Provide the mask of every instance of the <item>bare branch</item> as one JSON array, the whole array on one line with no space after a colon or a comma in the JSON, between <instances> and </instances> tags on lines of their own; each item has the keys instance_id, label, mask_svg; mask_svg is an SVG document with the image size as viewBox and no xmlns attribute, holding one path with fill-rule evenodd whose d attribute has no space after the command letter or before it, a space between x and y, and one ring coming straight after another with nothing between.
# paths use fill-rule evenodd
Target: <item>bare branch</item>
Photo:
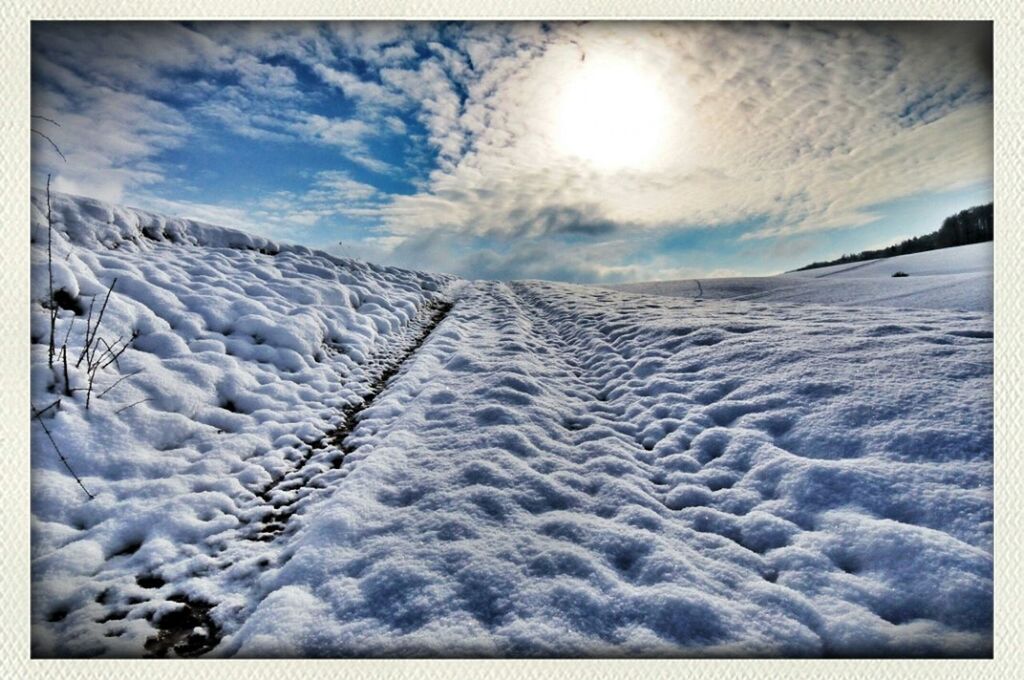
<instances>
[{"instance_id":1,"label":"bare branch","mask_svg":"<svg viewBox=\"0 0 1024 680\"><path fill-rule=\"evenodd\" d=\"M153 398L148 397L133 403L121 408L114 412L115 415L120 413L139 404L149 401Z\"/></svg>"},{"instance_id":2,"label":"bare branch","mask_svg":"<svg viewBox=\"0 0 1024 680\"><path fill-rule=\"evenodd\" d=\"M47 411L55 406L59 406L61 402L60 397L53 402L43 408L38 410L36 413L37 416L40 416Z\"/></svg>"},{"instance_id":3,"label":"bare branch","mask_svg":"<svg viewBox=\"0 0 1024 680\"><path fill-rule=\"evenodd\" d=\"M66 350L67 343L72 329L77 318L77 316L72 316L71 323L70 323L66 332L64 340L61 346Z\"/></svg>"},{"instance_id":4,"label":"bare branch","mask_svg":"<svg viewBox=\"0 0 1024 680\"><path fill-rule=\"evenodd\" d=\"M90 361L88 367L90 371L94 372L99 368L101 363L107 355L114 356L112 345L102 338L97 338L97 350L99 342L103 344L106 348L104 352L94 361ZM124 337L120 336L113 344L115 347Z\"/></svg>"},{"instance_id":5,"label":"bare branch","mask_svg":"<svg viewBox=\"0 0 1024 680\"><path fill-rule=\"evenodd\" d=\"M32 410L34 415L41 426L58 455L65 466L91 501L95 497L84 485L80 477L75 473L70 464L59 448L51 433L40 416L41 412L37 410L32 405Z\"/></svg>"},{"instance_id":6,"label":"bare branch","mask_svg":"<svg viewBox=\"0 0 1024 680\"><path fill-rule=\"evenodd\" d=\"M48 173L47 178L46 192L48 235L47 251L48 273L48 298L50 321L50 332L49 337L48 360L49 366L52 368L55 352L55 333L56 311L57 307L54 300L53 281L52 254L52 217L50 197L50 183L51 177Z\"/></svg>"},{"instance_id":7,"label":"bare branch","mask_svg":"<svg viewBox=\"0 0 1024 680\"><path fill-rule=\"evenodd\" d=\"M40 136L47 141L58 154L62 159L65 163L68 161L54 141L48 136L42 132L36 129L32 128L30 131Z\"/></svg>"},{"instance_id":8,"label":"bare branch","mask_svg":"<svg viewBox=\"0 0 1024 680\"><path fill-rule=\"evenodd\" d=\"M126 379L132 377L141 373L143 369L138 369L132 373L124 375L112 384L97 395L97 399L101 398L119 384Z\"/></svg>"},{"instance_id":9,"label":"bare branch","mask_svg":"<svg viewBox=\"0 0 1024 680\"><path fill-rule=\"evenodd\" d=\"M133 338L126 341L119 351L113 354L112 358L100 367L101 369L106 367L113 363L120 369L119 363L117 365L117 360L131 344Z\"/></svg>"},{"instance_id":10,"label":"bare branch","mask_svg":"<svg viewBox=\"0 0 1024 680\"><path fill-rule=\"evenodd\" d=\"M88 411L90 405L91 397L92 390L95 377L95 368L89 372L86 402L85 407Z\"/></svg>"},{"instance_id":11,"label":"bare branch","mask_svg":"<svg viewBox=\"0 0 1024 680\"><path fill-rule=\"evenodd\" d=\"M115 276L109 288L95 325L87 328L87 335L82 353L76 363L76 368L79 366L83 358L89 353L92 344L95 340L102 321L103 315L111 293L116 283L117 279ZM90 308L90 320L91 318L91 306Z\"/></svg>"},{"instance_id":12,"label":"bare branch","mask_svg":"<svg viewBox=\"0 0 1024 680\"><path fill-rule=\"evenodd\" d=\"M30 118L39 119L48 122L58 127L61 127L61 125L55 121L47 117L41 115L33 114Z\"/></svg>"},{"instance_id":13,"label":"bare branch","mask_svg":"<svg viewBox=\"0 0 1024 680\"><path fill-rule=\"evenodd\" d=\"M70 384L68 368L67 345L65 340L65 344L62 345L61 354L63 366L64 384L64 391L67 396L71 396L72 392Z\"/></svg>"}]
</instances>

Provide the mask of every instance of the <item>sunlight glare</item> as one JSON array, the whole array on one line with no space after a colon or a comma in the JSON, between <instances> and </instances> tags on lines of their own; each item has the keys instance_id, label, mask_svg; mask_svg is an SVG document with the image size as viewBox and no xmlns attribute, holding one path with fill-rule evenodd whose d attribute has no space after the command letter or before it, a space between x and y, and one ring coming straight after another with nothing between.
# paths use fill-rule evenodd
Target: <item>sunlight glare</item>
<instances>
[{"instance_id":1,"label":"sunlight glare","mask_svg":"<svg viewBox=\"0 0 1024 680\"><path fill-rule=\"evenodd\" d=\"M555 140L560 152L585 160L596 168L604 171L624 169L640 170L649 169L664 155L669 114L668 102L655 77L637 65L623 58L600 58L596 56L576 63L555 104Z\"/></svg>"}]
</instances>

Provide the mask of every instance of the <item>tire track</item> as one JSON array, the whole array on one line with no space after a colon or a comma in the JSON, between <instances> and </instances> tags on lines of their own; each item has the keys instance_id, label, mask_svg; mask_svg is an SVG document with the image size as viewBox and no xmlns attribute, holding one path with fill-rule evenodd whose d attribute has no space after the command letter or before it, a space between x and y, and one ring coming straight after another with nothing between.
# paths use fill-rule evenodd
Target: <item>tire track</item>
<instances>
[{"instance_id":1,"label":"tire track","mask_svg":"<svg viewBox=\"0 0 1024 680\"><path fill-rule=\"evenodd\" d=\"M220 561L203 570L191 572L193 577L209 578L222 574L234 577L229 571L235 566L244 567L243 561L253 562L261 568L270 564L269 556L263 551L258 555L250 549L236 550L245 544L270 543L290 530L289 520L347 476L340 471L346 456L356 449L345 441L359 424L361 414L373 404L448 315L456 301L447 297L429 302L398 338L362 364L361 399L341 409L336 424L320 438L307 444L309 450L287 471L253 492L253 501L236 509L239 525L232 535L221 534L202 552L209 558ZM136 575L135 586L153 593L150 598L131 597L120 603L112 594L116 590L110 587L97 598L98 603L109 606L108 613L95 622L114 626L106 635L118 635L119 622L129 617L131 609L144 603L162 599L182 605L158 616L149 611L146 617L156 631L145 640L145 656L164 657L172 654L188 658L201 657L216 648L224 633L211 613L217 603L178 591L164 596L158 592L168 582L157 573Z\"/></svg>"},{"instance_id":2,"label":"tire track","mask_svg":"<svg viewBox=\"0 0 1024 680\"><path fill-rule=\"evenodd\" d=\"M248 538L266 542L284 531L286 521L295 511L295 505L316 487L310 485L324 472L341 468L345 457L355 449L344 442L358 423L361 413L370 407L392 379L411 358L448 314L454 305L453 301L444 300L429 303L400 340L380 354L373 357L366 364L368 381L361 400L342 408L337 424L323 436L308 444L310 450L291 470L270 482L256 493L256 497L275 508ZM321 463L310 468L310 463Z\"/></svg>"}]
</instances>

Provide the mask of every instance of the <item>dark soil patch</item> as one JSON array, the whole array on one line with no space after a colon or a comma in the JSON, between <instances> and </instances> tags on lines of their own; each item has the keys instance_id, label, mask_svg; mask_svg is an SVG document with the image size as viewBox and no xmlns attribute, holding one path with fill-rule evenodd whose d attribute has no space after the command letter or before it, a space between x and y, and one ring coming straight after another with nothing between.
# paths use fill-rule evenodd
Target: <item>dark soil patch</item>
<instances>
[{"instance_id":1,"label":"dark soil patch","mask_svg":"<svg viewBox=\"0 0 1024 680\"><path fill-rule=\"evenodd\" d=\"M151 657L166 657L171 650L178 656L187 658L200 656L210 651L221 641L221 629L209 614L214 605L198 600L192 600L183 595L171 596L176 601L181 601L183 606L164 615L154 623L158 630L157 634L147 639L144 647Z\"/></svg>"}]
</instances>

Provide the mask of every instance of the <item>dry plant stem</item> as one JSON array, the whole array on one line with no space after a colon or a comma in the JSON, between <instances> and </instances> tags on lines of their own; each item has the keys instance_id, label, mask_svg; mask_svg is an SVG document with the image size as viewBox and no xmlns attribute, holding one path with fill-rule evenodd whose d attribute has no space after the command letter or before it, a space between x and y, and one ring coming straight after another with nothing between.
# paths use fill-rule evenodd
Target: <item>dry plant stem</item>
<instances>
[{"instance_id":1,"label":"dry plant stem","mask_svg":"<svg viewBox=\"0 0 1024 680\"><path fill-rule=\"evenodd\" d=\"M95 375L95 370L90 370L88 375L89 375L85 408L88 410L90 405L91 397Z\"/></svg>"},{"instance_id":2,"label":"dry plant stem","mask_svg":"<svg viewBox=\"0 0 1024 680\"><path fill-rule=\"evenodd\" d=\"M125 379L135 376L142 372L142 368L129 374L123 376L117 380L112 384L97 395L98 399L103 397L106 393L110 391Z\"/></svg>"},{"instance_id":3,"label":"dry plant stem","mask_svg":"<svg viewBox=\"0 0 1024 680\"><path fill-rule=\"evenodd\" d=\"M117 279L115 276L108 290L94 327L89 322L87 328L87 333L82 353L76 363L76 368L80 365L82 360L90 353L91 346L95 339L101 324L104 313L111 293L116 283Z\"/></svg>"},{"instance_id":4,"label":"dry plant stem","mask_svg":"<svg viewBox=\"0 0 1024 680\"><path fill-rule=\"evenodd\" d=\"M89 357L89 361L87 362L89 370L94 372L100 365L108 355L113 355L112 345L103 338L97 338L95 345L94 352L99 350L99 344L102 343L106 349L100 354L98 358L95 358L95 353ZM121 336L114 342L114 346L122 340L123 336Z\"/></svg>"},{"instance_id":5,"label":"dry plant stem","mask_svg":"<svg viewBox=\"0 0 1024 680\"><path fill-rule=\"evenodd\" d=\"M51 177L48 173L46 189L47 211L48 235L47 252L48 274L48 299L50 319L50 328L48 358L50 368L52 368L55 355L55 337L56 305L54 300L53 281L52 258L52 215L50 197L50 183Z\"/></svg>"},{"instance_id":6,"label":"dry plant stem","mask_svg":"<svg viewBox=\"0 0 1024 680\"><path fill-rule=\"evenodd\" d=\"M71 396L72 392L70 385L68 370L67 349L66 342L62 347L61 353L63 365L64 383L64 392L66 396Z\"/></svg>"},{"instance_id":7,"label":"dry plant stem","mask_svg":"<svg viewBox=\"0 0 1024 680\"><path fill-rule=\"evenodd\" d=\"M91 326L91 322L95 300L95 296L91 296L90 305L87 317L87 326L85 334L85 337L88 338L90 332ZM83 355L81 355L76 363L76 369L81 362L84 355L85 349L83 349Z\"/></svg>"},{"instance_id":8,"label":"dry plant stem","mask_svg":"<svg viewBox=\"0 0 1024 680\"><path fill-rule=\"evenodd\" d=\"M120 369L119 363L117 365L117 360L120 356L127 349L130 344L131 340L129 340L124 342L123 346L115 353L112 352L111 360L109 360L100 367L101 369L106 367L113 363ZM122 340L119 337L118 341ZM116 347L116 341L115 344Z\"/></svg>"},{"instance_id":9,"label":"dry plant stem","mask_svg":"<svg viewBox=\"0 0 1024 680\"><path fill-rule=\"evenodd\" d=\"M51 123L57 127L61 127L59 123L52 119L41 115L35 114L31 114L31 118L42 120Z\"/></svg>"},{"instance_id":10,"label":"dry plant stem","mask_svg":"<svg viewBox=\"0 0 1024 680\"><path fill-rule=\"evenodd\" d=\"M75 322L78 316L72 316L71 321L66 332L64 340L62 344L62 347L66 348L70 334L73 328Z\"/></svg>"},{"instance_id":11,"label":"dry plant stem","mask_svg":"<svg viewBox=\"0 0 1024 680\"><path fill-rule=\"evenodd\" d=\"M115 415L120 413L139 404L146 402L151 400L151 397L147 397L121 408L114 412Z\"/></svg>"},{"instance_id":12,"label":"dry plant stem","mask_svg":"<svg viewBox=\"0 0 1024 680\"><path fill-rule=\"evenodd\" d=\"M37 416L40 416L47 411L52 408L57 407L61 404L61 400L62 399L58 398L45 407L41 409L39 409L36 413Z\"/></svg>"},{"instance_id":13,"label":"dry plant stem","mask_svg":"<svg viewBox=\"0 0 1024 680\"><path fill-rule=\"evenodd\" d=\"M112 363L117 363L117 359L120 355L129 346L127 341L121 348L121 349L115 352L115 349L119 343L123 342L123 336L119 336L112 344L101 338L96 342L102 342L106 348L104 352L100 356L94 363L100 368L105 368ZM110 355L110 359L103 364L103 360ZM120 368L119 363L116 367Z\"/></svg>"},{"instance_id":14,"label":"dry plant stem","mask_svg":"<svg viewBox=\"0 0 1024 680\"><path fill-rule=\"evenodd\" d=\"M31 133L37 134L48 142L66 164L67 159L53 140L49 136L34 128L30 128ZM30 118L41 120L52 124L58 127L62 127L56 121L45 116L32 114Z\"/></svg>"},{"instance_id":15,"label":"dry plant stem","mask_svg":"<svg viewBox=\"0 0 1024 680\"><path fill-rule=\"evenodd\" d=\"M80 477L75 473L70 464L59 448L52 435L41 417L41 412L36 410L33 405L32 410L34 415L44 431L55 450L63 463L73 477L86 494L91 501L95 497L84 485Z\"/></svg>"},{"instance_id":16,"label":"dry plant stem","mask_svg":"<svg viewBox=\"0 0 1024 680\"><path fill-rule=\"evenodd\" d=\"M96 375L98 371L108 366L112 363L116 364L118 358L128 347L131 341L123 341L123 336L120 336L112 345L102 338L98 338L95 344L103 343L106 349L95 361L91 356L87 364L89 379L87 391L86 410L90 405L92 392ZM119 350L115 351L116 346L122 342L124 343ZM110 357L104 364L104 360Z\"/></svg>"},{"instance_id":17,"label":"dry plant stem","mask_svg":"<svg viewBox=\"0 0 1024 680\"><path fill-rule=\"evenodd\" d=\"M65 163L68 161L54 141L48 136L42 132L34 128L31 128L30 131L38 135L47 141L58 154L62 159Z\"/></svg>"},{"instance_id":18,"label":"dry plant stem","mask_svg":"<svg viewBox=\"0 0 1024 680\"><path fill-rule=\"evenodd\" d=\"M64 389L64 394L67 396L71 396L72 392L70 387L68 367L68 360L67 356L68 352L68 340L77 317L73 316L66 332L64 340L61 347L60 354L63 365Z\"/></svg>"}]
</instances>

